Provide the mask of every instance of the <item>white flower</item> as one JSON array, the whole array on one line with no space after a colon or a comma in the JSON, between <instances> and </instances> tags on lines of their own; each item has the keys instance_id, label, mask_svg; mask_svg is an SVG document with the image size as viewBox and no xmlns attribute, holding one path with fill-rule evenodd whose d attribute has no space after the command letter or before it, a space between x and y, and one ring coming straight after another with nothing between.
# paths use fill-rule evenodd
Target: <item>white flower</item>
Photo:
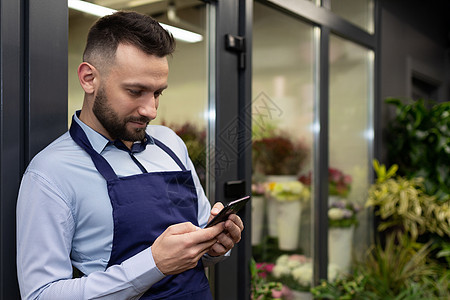
<instances>
[{"instance_id":1,"label":"white flower","mask_svg":"<svg viewBox=\"0 0 450 300\"><path fill-rule=\"evenodd\" d=\"M308 262L304 264L293 270L292 273L293 278L300 284L304 286L310 286L312 279L312 263Z\"/></svg>"},{"instance_id":2,"label":"white flower","mask_svg":"<svg viewBox=\"0 0 450 300\"><path fill-rule=\"evenodd\" d=\"M276 261L276 265L280 265L287 266L289 261L289 256L285 254L284 254L280 256L279 256Z\"/></svg>"},{"instance_id":3,"label":"white flower","mask_svg":"<svg viewBox=\"0 0 450 300\"><path fill-rule=\"evenodd\" d=\"M340 220L344 217L344 213L342 209L338 208L330 208L328 211L328 216L330 220Z\"/></svg>"},{"instance_id":4,"label":"white flower","mask_svg":"<svg viewBox=\"0 0 450 300\"><path fill-rule=\"evenodd\" d=\"M293 260L289 259L287 266L292 270L300 266L302 264L299 261L295 260Z\"/></svg>"},{"instance_id":5,"label":"white flower","mask_svg":"<svg viewBox=\"0 0 450 300\"><path fill-rule=\"evenodd\" d=\"M281 276L288 275L290 274L291 270L287 265L275 265L272 271L272 273L276 278L280 278Z\"/></svg>"}]
</instances>

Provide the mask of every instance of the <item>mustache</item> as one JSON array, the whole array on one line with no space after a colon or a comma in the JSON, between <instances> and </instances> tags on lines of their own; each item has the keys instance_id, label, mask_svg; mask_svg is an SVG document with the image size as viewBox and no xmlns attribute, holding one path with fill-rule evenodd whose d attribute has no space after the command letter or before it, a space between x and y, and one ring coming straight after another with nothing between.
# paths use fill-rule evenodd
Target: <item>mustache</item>
<instances>
[{"instance_id":1,"label":"mustache","mask_svg":"<svg viewBox=\"0 0 450 300\"><path fill-rule=\"evenodd\" d=\"M126 122L124 123L131 122L137 122L144 123L148 124L150 121L150 119L144 116L139 117L135 117L129 116L131 117L127 117L124 121Z\"/></svg>"}]
</instances>

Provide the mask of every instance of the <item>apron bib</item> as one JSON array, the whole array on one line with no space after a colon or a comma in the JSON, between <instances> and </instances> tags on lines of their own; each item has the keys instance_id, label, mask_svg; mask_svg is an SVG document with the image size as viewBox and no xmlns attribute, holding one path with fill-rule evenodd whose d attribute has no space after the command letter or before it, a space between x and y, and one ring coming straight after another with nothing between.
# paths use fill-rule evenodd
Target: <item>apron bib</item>
<instances>
[{"instance_id":1,"label":"apron bib","mask_svg":"<svg viewBox=\"0 0 450 300\"><path fill-rule=\"evenodd\" d=\"M189 221L198 227L198 201L195 187L191 173L171 150L161 142L155 139L155 144L167 153L180 167L181 171L156 172L133 175L119 178L104 157L94 150L81 127L73 120L70 129L70 133L74 141L90 155L96 168L107 182L108 194L113 208L113 239L111 256L107 266L118 264L151 246L155 240L170 225ZM179 274L166 276L160 281L155 283L140 299L178 299L203 300L212 299L209 286L201 260L196 267Z\"/></svg>"}]
</instances>

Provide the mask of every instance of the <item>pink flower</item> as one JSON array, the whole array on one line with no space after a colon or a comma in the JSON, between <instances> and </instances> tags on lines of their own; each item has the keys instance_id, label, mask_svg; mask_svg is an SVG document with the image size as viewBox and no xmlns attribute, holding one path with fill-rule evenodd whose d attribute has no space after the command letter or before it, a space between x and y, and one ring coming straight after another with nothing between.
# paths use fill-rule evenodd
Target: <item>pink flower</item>
<instances>
[{"instance_id":1,"label":"pink flower","mask_svg":"<svg viewBox=\"0 0 450 300\"><path fill-rule=\"evenodd\" d=\"M310 184L311 186L312 180L312 175L310 171L308 174L309 175L303 175L298 178L299 181L304 184L309 186Z\"/></svg>"},{"instance_id":2,"label":"pink flower","mask_svg":"<svg viewBox=\"0 0 450 300\"><path fill-rule=\"evenodd\" d=\"M348 185L352 183L352 177L349 175L345 175L343 179L344 184Z\"/></svg>"},{"instance_id":3,"label":"pink flower","mask_svg":"<svg viewBox=\"0 0 450 300\"><path fill-rule=\"evenodd\" d=\"M281 291L276 290L272 290L272 298L276 298L274 299L281 298L282 296L282 291L280 290Z\"/></svg>"},{"instance_id":4,"label":"pink flower","mask_svg":"<svg viewBox=\"0 0 450 300\"><path fill-rule=\"evenodd\" d=\"M265 185L262 183L252 183L251 188L252 186L252 193L256 195L263 195L265 192Z\"/></svg>"},{"instance_id":5,"label":"pink flower","mask_svg":"<svg viewBox=\"0 0 450 300\"><path fill-rule=\"evenodd\" d=\"M259 270L263 270L265 265L265 263L256 263L256 268Z\"/></svg>"},{"instance_id":6,"label":"pink flower","mask_svg":"<svg viewBox=\"0 0 450 300\"><path fill-rule=\"evenodd\" d=\"M289 300L293 299L293 294L291 290L285 285L282 285L282 289L280 291L276 290L272 290L272 298L279 299L284 299Z\"/></svg>"},{"instance_id":7,"label":"pink flower","mask_svg":"<svg viewBox=\"0 0 450 300\"><path fill-rule=\"evenodd\" d=\"M294 254L290 256L289 259L295 261L299 261L297 262L303 263L307 262L307 260L306 256L297 254Z\"/></svg>"},{"instance_id":8,"label":"pink flower","mask_svg":"<svg viewBox=\"0 0 450 300\"><path fill-rule=\"evenodd\" d=\"M272 263L256 263L256 267L258 271L258 273L260 277L265 278L267 277L267 273L272 273L273 267L274 269L274 264Z\"/></svg>"},{"instance_id":9,"label":"pink flower","mask_svg":"<svg viewBox=\"0 0 450 300\"><path fill-rule=\"evenodd\" d=\"M282 288L281 292L282 292L283 299L289 300L293 299L294 296L292 290L290 290L287 286L283 285Z\"/></svg>"},{"instance_id":10,"label":"pink flower","mask_svg":"<svg viewBox=\"0 0 450 300\"><path fill-rule=\"evenodd\" d=\"M274 263L268 263L270 264L266 264L265 269L267 272L272 273L273 269L275 265Z\"/></svg>"},{"instance_id":11,"label":"pink flower","mask_svg":"<svg viewBox=\"0 0 450 300\"><path fill-rule=\"evenodd\" d=\"M329 168L329 176L332 182L338 182L340 179L342 175L342 174L339 170L331 168Z\"/></svg>"}]
</instances>

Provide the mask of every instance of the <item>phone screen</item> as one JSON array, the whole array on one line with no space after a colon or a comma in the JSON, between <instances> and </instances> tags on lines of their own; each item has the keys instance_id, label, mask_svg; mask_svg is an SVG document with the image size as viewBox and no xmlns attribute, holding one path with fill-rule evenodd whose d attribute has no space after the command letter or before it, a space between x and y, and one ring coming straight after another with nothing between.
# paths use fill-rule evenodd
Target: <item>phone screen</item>
<instances>
[{"instance_id":1,"label":"phone screen","mask_svg":"<svg viewBox=\"0 0 450 300\"><path fill-rule=\"evenodd\" d=\"M235 200L226 205L206 226L205 228L215 225L219 223L227 220L229 215L234 213L234 214L241 210L246 204L249 200L251 196L245 196L245 197Z\"/></svg>"}]
</instances>

